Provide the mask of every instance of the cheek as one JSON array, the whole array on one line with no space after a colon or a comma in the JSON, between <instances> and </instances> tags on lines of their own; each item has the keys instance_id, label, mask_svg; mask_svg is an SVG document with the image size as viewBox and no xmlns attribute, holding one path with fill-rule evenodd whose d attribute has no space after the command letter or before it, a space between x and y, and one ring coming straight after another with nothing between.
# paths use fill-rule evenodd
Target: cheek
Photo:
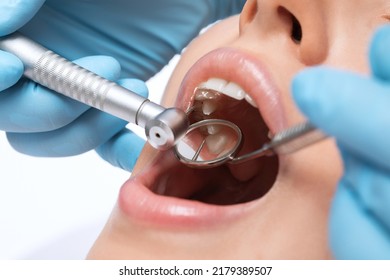
<instances>
[{"instance_id":1,"label":"cheek","mask_svg":"<svg viewBox=\"0 0 390 280\"><path fill-rule=\"evenodd\" d=\"M296 105L292 97L291 87L292 81L299 70L304 68L292 67L289 68L288 66L284 67L284 71L277 76L281 79L279 84L282 92L282 100L284 108L286 113L288 125L292 126L302 122L306 120L306 118L300 111ZM282 67L278 69L283 69Z\"/></svg>"},{"instance_id":2,"label":"cheek","mask_svg":"<svg viewBox=\"0 0 390 280\"><path fill-rule=\"evenodd\" d=\"M295 125L302 122L306 119L301 113L295 103L292 97L291 89L291 85L294 78L296 74L304 68L300 63L286 56L280 56L275 58L266 65L268 65L273 77L281 92L283 107L286 113L287 121L289 126Z\"/></svg>"},{"instance_id":3,"label":"cheek","mask_svg":"<svg viewBox=\"0 0 390 280\"><path fill-rule=\"evenodd\" d=\"M369 44L371 36L372 31L366 31L368 32L358 33L354 34L350 36L344 36L343 34L339 34L333 43L333 46L324 64L331 67L342 69L359 73L364 74L369 74L369 63L368 56Z\"/></svg>"},{"instance_id":4,"label":"cheek","mask_svg":"<svg viewBox=\"0 0 390 280\"><path fill-rule=\"evenodd\" d=\"M367 57L367 48L360 47L360 50L354 49L348 49L346 46L345 49L341 51L342 52L329 57L325 64L326 65L331 67L349 71L352 71L356 73L364 74L368 74L370 70L369 69L369 65Z\"/></svg>"},{"instance_id":5,"label":"cheek","mask_svg":"<svg viewBox=\"0 0 390 280\"><path fill-rule=\"evenodd\" d=\"M328 203L342 174L343 169L340 155L335 142L333 139L328 139L290 155L289 162L281 168L282 177L289 181L289 185L294 186L295 191L305 194L310 194L311 197L319 203Z\"/></svg>"}]
</instances>

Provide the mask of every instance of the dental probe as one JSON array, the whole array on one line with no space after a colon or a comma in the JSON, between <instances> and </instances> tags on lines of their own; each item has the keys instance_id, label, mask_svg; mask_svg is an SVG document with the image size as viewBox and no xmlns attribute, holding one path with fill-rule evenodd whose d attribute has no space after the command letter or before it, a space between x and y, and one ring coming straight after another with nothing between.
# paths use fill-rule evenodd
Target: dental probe
<instances>
[{"instance_id":1,"label":"dental probe","mask_svg":"<svg viewBox=\"0 0 390 280\"><path fill-rule=\"evenodd\" d=\"M261 148L252 152L232 159L230 163L237 164L242 163L262 156L266 156L288 154L295 152L311 145L327 138L328 136L314 126L309 122L304 122L288 128L276 134L269 142L264 144Z\"/></svg>"},{"instance_id":2,"label":"dental probe","mask_svg":"<svg viewBox=\"0 0 390 280\"><path fill-rule=\"evenodd\" d=\"M0 38L0 49L16 55L23 63L25 68L24 72L24 76L39 84L73 99L137 125L145 129L145 133L148 140L153 147L157 149L164 150L171 148L187 131L189 124L186 114L181 110L174 108L165 108L148 100L125 88L115 83L97 75L71 62L33 41L25 37L19 33Z\"/></svg>"}]
</instances>

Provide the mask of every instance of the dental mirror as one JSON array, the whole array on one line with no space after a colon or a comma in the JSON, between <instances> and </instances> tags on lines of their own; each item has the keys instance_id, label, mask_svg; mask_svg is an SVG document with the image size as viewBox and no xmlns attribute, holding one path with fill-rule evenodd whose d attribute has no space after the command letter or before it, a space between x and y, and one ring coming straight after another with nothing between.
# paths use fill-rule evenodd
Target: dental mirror
<instances>
[{"instance_id":1,"label":"dental mirror","mask_svg":"<svg viewBox=\"0 0 390 280\"><path fill-rule=\"evenodd\" d=\"M247 154L235 157L241 148L243 140L243 135L239 127L233 123L222 119L208 119L197 122L191 125L185 135L173 149L178 159L183 163L191 167L198 168L209 168L218 166L227 163L236 164L248 161L262 156L266 156L278 154L286 154L294 152L328 137L310 123L306 122L293 126L276 134L270 142L266 143L259 149Z\"/></svg>"},{"instance_id":2,"label":"dental mirror","mask_svg":"<svg viewBox=\"0 0 390 280\"><path fill-rule=\"evenodd\" d=\"M231 122L220 119L208 119L197 122L191 125L186 134L178 143L175 147L175 153L181 162L192 167L201 168L207 168L221 165L233 159L240 148L242 143L242 133L238 126Z\"/></svg>"}]
</instances>

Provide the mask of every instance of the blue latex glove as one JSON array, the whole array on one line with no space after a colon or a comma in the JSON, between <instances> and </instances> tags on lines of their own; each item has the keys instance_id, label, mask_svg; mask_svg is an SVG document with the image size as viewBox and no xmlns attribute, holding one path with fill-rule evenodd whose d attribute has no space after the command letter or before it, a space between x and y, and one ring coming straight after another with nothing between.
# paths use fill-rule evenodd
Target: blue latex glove
<instances>
[{"instance_id":1,"label":"blue latex glove","mask_svg":"<svg viewBox=\"0 0 390 280\"><path fill-rule=\"evenodd\" d=\"M363 77L350 73L321 68L305 71L296 78L293 84L294 97L298 105L314 124L330 135L335 136L342 154L345 170L336 192L330 215L330 242L335 257L341 259L390 259L390 108L390 27L384 27L376 34L371 45L370 58L372 73L372 77Z\"/></svg>"},{"instance_id":2,"label":"blue latex glove","mask_svg":"<svg viewBox=\"0 0 390 280\"><path fill-rule=\"evenodd\" d=\"M122 71L110 77L114 80L125 77L147 80L157 72L197 34L201 28L214 21L240 11L246 0L199 0L195 1L181 0L144 0L140 1L118 0L18 0L0 0L0 36L4 36L17 30L52 50L71 60L93 55L108 55L114 57L122 67ZM66 156L78 154L97 147L98 153L114 165L131 171L143 141L132 135L124 128L126 123L67 98L43 89L24 79L14 85L20 78L23 72L23 66L17 58L0 50L0 108L0 130L6 131L8 139L12 146L20 152L36 156ZM89 61L93 71L102 71L109 75L100 60L96 58L95 62ZM136 92L145 93L145 87L139 84L132 86Z\"/></svg>"}]
</instances>

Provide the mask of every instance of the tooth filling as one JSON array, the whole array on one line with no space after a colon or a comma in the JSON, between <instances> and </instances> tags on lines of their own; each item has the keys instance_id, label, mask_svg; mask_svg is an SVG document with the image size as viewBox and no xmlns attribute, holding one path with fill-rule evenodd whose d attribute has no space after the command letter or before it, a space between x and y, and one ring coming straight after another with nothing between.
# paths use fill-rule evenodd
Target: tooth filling
<instances>
[{"instance_id":1,"label":"tooth filling","mask_svg":"<svg viewBox=\"0 0 390 280\"><path fill-rule=\"evenodd\" d=\"M200 101L215 99L216 99L220 98L221 94L220 92L211 89L199 87L195 90L195 100Z\"/></svg>"}]
</instances>

